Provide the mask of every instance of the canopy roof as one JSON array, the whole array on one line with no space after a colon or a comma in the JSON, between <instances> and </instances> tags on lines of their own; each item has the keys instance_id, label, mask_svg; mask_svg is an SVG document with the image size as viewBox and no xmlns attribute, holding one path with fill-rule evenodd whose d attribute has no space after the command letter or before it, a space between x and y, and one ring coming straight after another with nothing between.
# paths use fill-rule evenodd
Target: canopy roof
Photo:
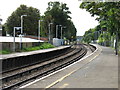
<instances>
[{"instance_id":1,"label":"canopy roof","mask_svg":"<svg viewBox=\"0 0 120 90\"><path fill-rule=\"evenodd\" d=\"M13 42L14 40L14 38L12 37L0 36L0 42ZM22 42L43 42L45 41L35 39L27 38L22 37ZM15 37L15 42L20 42L21 38L19 37Z\"/></svg>"}]
</instances>

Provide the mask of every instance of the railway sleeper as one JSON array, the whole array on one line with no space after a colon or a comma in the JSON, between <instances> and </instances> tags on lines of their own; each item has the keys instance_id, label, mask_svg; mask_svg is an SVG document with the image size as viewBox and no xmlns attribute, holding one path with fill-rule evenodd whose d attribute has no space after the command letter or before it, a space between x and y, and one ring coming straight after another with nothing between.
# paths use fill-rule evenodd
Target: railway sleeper
<instances>
[{"instance_id":1,"label":"railway sleeper","mask_svg":"<svg viewBox=\"0 0 120 90\"><path fill-rule=\"evenodd\" d=\"M58 63L58 61L61 61L62 63L63 59L66 59L64 58L62 59L57 61L56 63ZM65 64L61 67L65 67L66 65ZM73 56L74 55L70 55L69 58ZM48 66L46 67L50 66L50 64L47 66L47 65L44 67ZM57 69L61 68L60 66L59 68L55 68ZM42 73L46 73L48 72L44 72ZM80 52L80 51L81 50L77 51ZM58 66L56 65L55 65L56 67ZM43 66L42 68L44 68ZM76 53L77 55L77 52ZM55 62L54 61L54 63L55 63ZM52 63L51 62L51 64L52 64ZM53 68L53 70L54 70L54 69ZM50 73L50 72L49 71L49 73Z\"/></svg>"}]
</instances>

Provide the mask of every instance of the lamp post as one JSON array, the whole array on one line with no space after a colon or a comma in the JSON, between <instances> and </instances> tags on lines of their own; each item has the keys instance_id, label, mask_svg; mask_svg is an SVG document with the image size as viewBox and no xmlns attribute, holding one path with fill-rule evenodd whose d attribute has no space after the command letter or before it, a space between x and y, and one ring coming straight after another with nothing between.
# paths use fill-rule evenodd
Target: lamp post
<instances>
[{"instance_id":1,"label":"lamp post","mask_svg":"<svg viewBox=\"0 0 120 90\"><path fill-rule=\"evenodd\" d=\"M38 39L40 42L40 22L44 20L39 20L38 23Z\"/></svg>"},{"instance_id":2,"label":"lamp post","mask_svg":"<svg viewBox=\"0 0 120 90\"><path fill-rule=\"evenodd\" d=\"M2 19L0 17L0 24L1 26Z\"/></svg>"},{"instance_id":3,"label":"lamp post","mask_svg":"<svg viewBox=\"0 0 120 90\"><path fill-rule=\"evenodd\" d=\"M14 28L14 34L13 45L13 52L15 52L15 26Z\"/></svg>"},{"instance_id":4,"label":"lamp post","mask_svg":"<svg viewBox=\"0 0 120 90\"><path fill-rule=\"evenodd\" d=\"M62 25L58 25L61 27L61 32L62 30Z\"/></svg>"},{"instance_id":5,"label":"lamp post","mask_svg":"<svg viewBox=\"0 0 120 90\"><path fill-rule=\"evenodd\" d=\"M61 25L61 40L62 38L62 34L63 32L62 33L63 28L66 28L65 26L63 27Z\"/></svg>"},{"instance_id":6,"label":"lamp post","mask_svg":"<svg viewBox=\"0 0 120 90\"><path fill-rule=\"evenodd\" d=\"M14 27L14 31L13 32L14 36L13 41L13 52L15 52L15 30L18 30L22 28L20 27Z\"/></svg>"},{"instance_id":7,"label":"lamp post","mask_svg":"<svg viewBox=\"0 0 120 90\"><path fill-rule=\"evenodd\" d=\"M0 25L2 20L0 17ZM1 16L1 15L0 14L0 16Z\"/></svg>"},{"instance_id":8,"label":"lamp post","mask_svg":"<svg viewBox=\"0 0 120 90\"><path fill-rule=\"evenodd\" d=\"M62 38L62 31L63 27L61 27L61 40Z\"/></svg>"},{"instance_id":9,"label":"lamp post","mask_svg":"<svg viewBox=\"0 0 120 90\"><path fill-rule=\"evenodd\" d=\"M1 25L2 19L0 17L0 27L1 33L0 31L0 36L2 36L2 23Z\"/></svg>"},{"instance_id":10,"label":"lamp post","mask_svg":"<svg viewBox=\"0 0 120 90\"><path fill-rule=\"evenodd\" d=\"M48 27L49 25L49 43L51 38L50 36L51 34L50 29L50 25L54 24L53 23L49 23Z\"/></svg>"},{"instance_id":11,"label":"lamp post","mask_svg":"<svg viewBox=\"0 0 120 90\"><path fill-rule=\"evenodd\" d=\"M56 37L57 39L57 35L58 31L57 33L58 29L58 25L56 25Z\"/></svg>"},{"instance_id":12,"label":"lamp post","mask_svg":"<svg viewBox=\"0 0 120 90\"><path fill-rule=\"evenodd\" d=\"M22 49L22 40L23 28L23 17L28 15L21 15L21 38L20 45L20 49Z\"/></svg>"},{"instance_id":13,"label":"lamp post","mask_svg":"<svg viewBox=\"0 0 120 90\"><path fill-rule=\"evenodd\" d=\"M58 26L63 26L61 25L56 25L56 39L58 36Z\"/></svg>"},{"instance_id":14,"label":"lamp post","mask_svg":"<svg viewBox=\"0 0 120 90\"><path fill-rule=\"evenodd\" d=\"M116 37L115 48L115 52L116 50L115 54L118 55L118 27L116 33Z\"/></svg>"},{"instance_id":15,"label":"lamp post","mask_svg":"<svg viewBox=\"0 0 120 90\"><path fill-rule=\"evenodd\" d=\"M21 34L23 34L23 16L28 16L26 15L21 15Z\"/></svg>"}]
</instances>

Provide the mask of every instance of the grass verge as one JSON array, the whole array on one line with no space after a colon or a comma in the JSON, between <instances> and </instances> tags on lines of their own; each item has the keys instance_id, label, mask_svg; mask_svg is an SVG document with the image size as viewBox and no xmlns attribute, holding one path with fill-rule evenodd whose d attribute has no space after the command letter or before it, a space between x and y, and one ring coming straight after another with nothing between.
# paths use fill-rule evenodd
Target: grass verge
<instances>
[{"instance_id":1,"label":"grass verge","mask_svg":"<svg viewBox=\"0 0 120 90\"><path fill-rule=\"evenodd\" d=\"M25 52L38 50L51 48L54 48L55 46L49 43L43 43L39 46L32 47L26 48L24 48L18 52ZM2 50L1 49L0 54L9 54L14 52L7 50L6 50Z\"/></svg>"},{"instance_id":2,"label":"grass verge","mask_svg":"<svg viewBox=\"0 0 120 90\"><path fill-rule=\"evenodd\" d=\"M8 50L2 50L1 49L0 54L9 54L12 53Z\"/></svg>"},{"instance_id":3,"label":"grass verge","mask_svg":"<svg viewBox=\"0 0 120 90\"><path fill-rule=\"evenodd\" d=\"M39 46L32 47L26 48L25 47L22 51L24 52L29 51L33 51L43 49L53 48L56 47L49 43L44 43Z\"/></svg>"}]
</instances>

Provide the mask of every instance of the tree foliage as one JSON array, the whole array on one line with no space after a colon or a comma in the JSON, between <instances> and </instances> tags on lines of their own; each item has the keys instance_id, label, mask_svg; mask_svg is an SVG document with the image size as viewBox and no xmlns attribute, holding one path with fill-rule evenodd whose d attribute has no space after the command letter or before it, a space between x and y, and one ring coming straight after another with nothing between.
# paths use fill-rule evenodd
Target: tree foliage
<instances>
[{"instance_id":1,"label":"tree foliage","mask_svg":"<svg viewBox=\"0 0 120 90\"><path fill-rule=\"evenodd\" d=\"M5 25L6 27L6 31L7 29L8 33L12 34L13 32L13 28L16 27L21 27L21 15L28 15L25 17L23 17L23 31L24 35L25 33L29 35L37 35L38 31L38 21L40 18L40 11L37 9L32 7L28 7L25 5L19 5L21 6L17 8L11 15L12 16L9 16Z\"/></svg>"},{"instance_id":2,"label":"tree foliage","mask_svg":"<svg viewBox=\"0 0 120 90\"><path fill-rule=\"evenodd\" d=\"M89 43L94 40L94 35L93 37L94 31L94 29L89 29L89 30L85 32L83 39L83 40L85 43Z\"/></svg>"},{"instance_id":3,"label":"tree foliage","mask_svg":"<svg viewBox=\"0 0 120 90\"><path fill-rule=\"evenodd\" d=\"M72 39L72 40L76 38L76 29L72 21L71 22L71 17L69 15L72 13L69 11L69 7L68 9L67 4L58 2L49 2L48 5L48 7L45 12L43 16L40 17L40 11L37 9L32 7L28 7L25 5L19 5L21 6L17 8L11 15L12 16L9 16L6 23L5 24L5 30L7 30L9 34L13 35L13 28L16 27L21 27L21 15L28 15L23 17L23 33L29 35L38 35L38 20L43 20L40 23L40 36L44 37L48 37L49 35L49 24L52 23L54 24L50 26L51 30L51 34L50 32L51 37L55 38L56 36L56 25L63 25L62 26L62 27L66 27L67 28L63 28L63 32L62 32L63 37L66 37L68 39ZM58 38L61 38L61 27L59 26L58 29Z\"/></svg>"},{"instance_id":4,"label":"tree foliage","mask_svg":"<svg viewBox=\"0 0 120 90\"><path fill-rule=\"evenodd\" d=\"M101 28L102 28L106 27L107 29L111 34L111 35L117 33L115 32L119 32L120 35L120 28L119 30L120 26L120 1L118 2L83 2L80 6L80 8L85 9L87 10L85 11L91 12L89 13L93 16L97 15L98 17L95 19L98 20L100 23Z\"/></svg>"},{"instance_id":5,"label":"tree foliage","mask_svg":"<svg viewBox=\"0 0 120 90\"><path fill-rule=\"evenodd\" d=\"M110 34L110 35L108 34L104 36L112 36L116 35L116 41L115 43L116 55L118 51L117 49L118 47L118 40L120 40L120 1L118 2L83 2L80 6L80 8L85 9L87 10L85 11L91 12L89 13L93 16L97 15L98 17L95 19L99 21L101 29L101 30L105 31L104 30L109 32ZM104 42L105 38L104 40L101 40L99 39L99 40ZM99 37L100 39L101 37L102 35Z\"/></svg>"},{"instance_id":6,"label":"tree foliage","mask_svg":"<svg viewBox=\"0 0 120 90\"><path fill-rule=\"evenodd\" d=\"M70 36L74 36L75 38L76 34L76 29L72 21L70 19L72 18L68 15L72 13L70 12L68 6L67 8L67 4L58 2L49 2L48 5L47 11L46 11L44 16L43 17L43 21L44 19L43 24L43 30L45 31L45 35L49 34L48 33L48 27L49 23L53 23L53 25L51 25L52 31L51 30L52 37L56 37L56 25L62 25L62 27L67 27L65 28L63 28L63 36L69 39L72 37ZM60 29L61 27L58 27L58 38L60 38L61 34Z\"/></svg>"}]
</instances>

